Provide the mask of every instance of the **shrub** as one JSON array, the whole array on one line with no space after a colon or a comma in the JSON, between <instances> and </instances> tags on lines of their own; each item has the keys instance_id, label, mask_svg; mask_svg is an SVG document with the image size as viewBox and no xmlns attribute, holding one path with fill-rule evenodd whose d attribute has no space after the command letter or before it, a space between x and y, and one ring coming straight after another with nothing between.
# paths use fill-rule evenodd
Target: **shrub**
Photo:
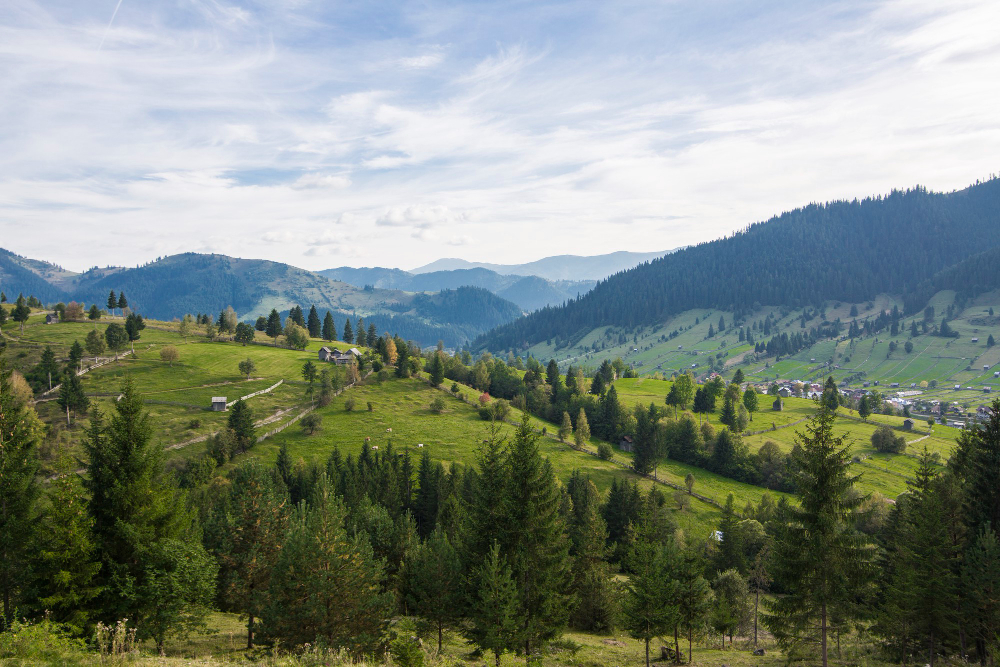
<instances>
[{"instance_id":1,"label":"shrub","mask_svg":"<svg viewBox=\"0 0 1000 667\"><path fill-rule=\"evenodd\" d=\"M313 412L303 417L300 421L303 431L309 435L313 435L317 431L321 429L322 418L314 412Z\"/></svg>"},{"instance_id":2,"label":"shrub","mask_svg":"<svg viewBox=\"0 0 1000 667\"><path fill-rule=\"evenodd\" d=\"M356 403L353 398L348 398L345 402L345 411L350 412L354 410Z\"/></svg>"},{"instance_id":3,"label":"shrub","mask_svg":"<svg viewBox=\"0 0 1000 667\"><path fill-rule=\"evenodd\" d=\"M43 620L35 624L24 623L15 619L7 631L0 633L0 662L10 659L15 660L10 664L82 664L88 657L85 644L82 640L72 638L67 628L47 620Z\"/></svg>"},{"instance_id":4,"label":"shrub","mask_svg":"<svg viewBox=\"0 0 1000 667\"><path fill-rule=\"evenodd\" d=\"M871 441L873 446L878 452L885 453L901 454L905 452L906 446L906 442L904 436L897 436L891 427L884 425L879 427L871 437Z\"/></svg>"},{"instance_id":5,"label":"shrub","mask_svg":"<svg viewBox=\"0 0 1000 667\"><path fill-rule=\"evenodd\" d=\"M189 421L188 426L189 429L195 429L200 428L201 424L200 419L193 419Z\"/></svg>"},{"instance_id":6,"label":"shrub","mask_svg":"<svg viewBox=\"0 0 1000 667\"><path fill-rule=\"evenodd\" d=\"M373 412L374 410L374 403L371 401L367 401L367 408L368 412Z\"/></svg>"},{"instance_id":7,"label":"shrub","mask_svg":"<svg viewBox=\"0 0 1000 667\"><path fill-rule=\"evenodd\" d=\"M445 405L444 400L440 397L436 397L430 404L430 411L435 414L440 414L444 411Z\"/></svg>"},{"instance_id":8,"label":"shrub","mask_svg":"<svg viewBox=\"0 0 1000 667\"><path fill-rule=\"evenodd\" d=\"M453 382L451 386L451 392L454 394L458 394L460 390L459 386L458 384Z\"/></svg>"},{"instance_id":9,"label":"shrub","mask_svg":"<svg viewBox=\"0 0 1000 667\"><path fill-rule=\"evenodd\" d=\"M598 455L601 459L609 461L613 459L613 450L610 444L605 442L601 442L598 446Z\"/></svg>"}]
</instances>

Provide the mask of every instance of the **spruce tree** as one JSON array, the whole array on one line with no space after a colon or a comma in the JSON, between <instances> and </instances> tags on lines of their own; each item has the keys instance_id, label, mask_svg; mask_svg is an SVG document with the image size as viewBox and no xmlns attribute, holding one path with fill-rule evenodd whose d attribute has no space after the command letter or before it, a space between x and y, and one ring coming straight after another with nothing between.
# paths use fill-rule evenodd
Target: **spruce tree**
<instances>
[{"instance_id":1,"label":"spruce tree","mask_svg":"<svg viewBox=\"0 0 1000 667\"><path fill-rule=\"evenodd\" d=\"M353 343L353 331L349 317L345 322L343 333L342 340L347 343Z\"/></svg>"},{"instance_id":2,"label":"spruce tree","mask_svg":"<svg viewBox=\"0 0 1000 667\"><path fill-rule=\"evenodd\" d=\"M437 523L440 504L440 492L439 485L444 472L440 463L434 464L431 460L429 453L425 447L417 471L417 482L418 486L414 503L413 514L417 524L418 532L421 538L427 538L433 531Z\"/></svg>"},{"instance_id":3,"label":"spruce tree","mask_svg":"<svg viewBox=\"0 0 1000 667\"><path fill-rule=\"evenodd\" d=\"M106 305L110 311L111 316L113 317L115 308L117 308L118 301L117 296L113 290L111 290L108 297Z\"/></svg>"},{"instance_id":4,"label":"spruce tree","mask_svg":"<svg viewBox=\"0 0 1000 667\"><path fill-rule=\"evenodd\" d=\"M378 339L376 329L374 323L369 323L366 338L366 342L367 346L371 347L375 346Z\"/></svg>"},{"instance_id":5,"label":"spruce tree","mask_svg":"<svg viewBox=\"0 0 1000 667\"><path fill-rule=\"evenodd\" d=\"M256 436L255 432L253 411L250 407L243 399L239 399L233 405L228 418L227 425L230 430L232 430L236 438L238 452L246 452L256 444Z\"/></svg>"},{"instance_id":6,"label":"spruce tree","mask_svg":"<svg viewBox=\"0 0 1000 667\"><path fill-rule=\"evenodd\" d=\"M2 615L0 629L6 630L15 619L15 613L23 593L23 586L28 577L32 558L29 547L36 519L36 502L38 494L37 474L39 465L37 455L37 431L31 426L35 421L29 414L33 409L14 393L12 385L12 371L8 370L4 360L0 358L0 594L2 598Z\"/></svg>"},{"instance_id":7,"label":"spruce tree","mask_svg":"<svg viewBox=\"0 0 1000 667\"><path fill-rule=\"evenodd\" d=\"M858 406L858 414L865 423L872 412L869 400L867 395L861 397Z\"/></svg>"},{"instance_id":8,"label":"spruce tree","mask_svg":"<svg viewBox=\"0 0 1000 667\"><path fill-rule=\"evenodd\" d=\"M88 319L92 321L99 320L101 316L101 312L96 303L93 303L88 312Z\"/></svg>"},{"instance_id":9,"label":"spruce tree","mask_svg":"<svg viewBox=\"0 0 1000 667\"><path fill-rule=\"evenodd\" d=\"M521 638L526 656L560 634L566 625L572 603L569 546L566 523L560 512L560 494L550 462L540 456L537 438L526 413L515 433L507 454L507 468L509 476L502 498L503 521L502 546L509 561L519 594L519 615L522 623Z\"/></svg>"},{"instance_id":10,"label":"spruce tree","mask_svg":"<svg viewBox=\"0 0 1000 667\"><path fill-rule=\"evenodd\" d=\"M312 338L319 338L321 334L321 323L315 305L310 306L307 322L307 328L309 332L309 336Z\"/></svg>"},{"instance_id":11,"label":"spruce tree","mask_svg":"<svg viewBox=\"0 0 1000 667\"><path fill-rule=\"evenodd\" d=\"M445 367L443 359L443 354L439 352L433 352L429 367L429 378L432 386L437 387L444 381L445 373Z\"/></svg>"},{"instance_id":12,"label":"spruce tree","mask_svg":"<svg viewBox=\"0 0 1000 667\"><path fill-rule=\"evenodd\" d=\"M84 354L84 349L77 339L74 342L70 349L67 360L66 370L75 373L82 370L82 362Z\"/></svg>"},{"instance_id":13,"label":"spruce tree","mask_svg":"<svg viewBox=\"0 0 1000 667\"><path fill-rule=\"evenodd\" d=\"M824 406L807 424L804 435L796 435L797 447L792 454L797 470L797 487L801 497L801 508L789 509L790 521L781 526L775 549L775 578L787 593L768 604L767 625L784 650L796 654L807 644L819 645L822 666L828 665L828 641L830 632L842 630L833 623L835 617L843 624L863 617L864 610L855 604L868 595L873 578L874 546L855 527L864 496L852 493L857 477L849 475L850 455L844 436L833 436L834 414Z\"/></svg>"},{"instance_id":14,"label":"spruce tree","mask_svg":"<svg viewBox=\"0 0 1000 667\"><path fill-rule=\"evenodd\" d=\"M115 359L118 360L118 356L128 342L129 338L128 334L122 325L115 322L110 323L105 331L104 337L108 348L115 353Z\"/></svg>"},{"instance_id":15,"label":"spruce tree","mask_svg":"<svg viewBox=\"0 0 1000 667\"><path fill-rule=\"evenodd\" d=\"M688 641L688 665L693 661L693 635L704 623L710 614L713 596L711 587L703 575L704 563L694 546L682 549L676 560L677 597L680 628L686 633Z\"/></svg>"},{"instance_id":16,"label":"spruce tree","mask_svg":"<svg viewBox=\"0 0 1000 667\"><path fill-rule=\"evenodd\" d=\"M444 532L439 528L418 548L406 566L406 604L409 611L425 619L432 624L437 633L438 653L441 654L444 628L455 626L460 619L460 611L462 607L462 570L460 558Z\"/></svg>"},{"instance_id":17,"label":"spruce tree","mask_svg":"<svg viewBox=\"0 0 1000 667\"><path fill-rule=\"evenodd\" d=\"M124 292L121 292L117 301L117 306L121 311L124 316L124 309L128 307L128 302L125 296Z\"/></svg>"},{"instance_id":18,"label":"spruce tree","mask_svg":"<svg viewBox=\"0 0 1000 667\"><path fill-rule=\"evenodd\" d=\"M326 341L331 342L337 340L336 326L331 312L327 310L323 320L322 333L322 338Z\"/></svg>"},{"instance_id":19,"label":"spruce tree","mask_svg":"<svg viewBox=\"0 0 1000 667\"><path fill-rule=\"evenodd\" d=\"M140 638L152 638L160 650L169 633L183 633L201 625L214 591L215 565L200 546L192 514L185 509L178 493L163 480L163 452L151 440L153 427L132 379L126 378L112 415L106 425L99 414L93 415L84 446L88 458L86 487L90 493L89 511L94 523L95 546L102 566L97 581L103 590L99 600L100 619L109 624L127 617Z\"/></svg>"},{"instance_id":20,"label":"spruce tree","mask_svg":"<svg viewBox=\"0 0 1000 667\"><path fill-rule=\"evenodd\" d=\"M55 354L51 347L47 345L43 351L38 364L34 369L34 373L40 381L47 385L48 389L51 390L53 385L53 377L59 378L59 365L56 359Z\"/></svg>"},{"instance_id":21,"label":"spruce tree","mask_svg":"<svg viewBox=\"0 0 1000 667\"><path fill-rule=\"evenodd\" d=\"M364 322L362 318L359 318L356 325L355 330L356 330L355 341L356 345L361 346L367 346L367 335L364 326Z\"/></svg>"},{"instance_id":22,"label":"spruce tree","mask_svg":"<svg viewBox=\"0 0 1000 667\"><path fill-rule=\"evenodd\" d=\"M967 594L963 602L967 630L974 640L982 662L997 650L997 639L1000 635L1000 541L991 526L984 526L976 536L965 555L962 573L962 585Z\"/></svg>"},{"instance_id":23,"label":"spruce tree","mask_svg":"<svg viewBox=\"0 0 1000 667\"><path fill-rule=\"evenodd\" d=\"M70 426L70 415L73 411L78 414L85 413L89 406L89 400L84 391L80 377L73 372L67 371L63 376L57 401L58 405L66 412L67 426Z\"/></svg>"},{"instance_id":24,"label":"spruce tree","mask_svg":"<svg viewBox=\"0 0 1000 667\"><path fill-rule=\"evenodd\" d=\"M41 528L36 533L38 544L35 578L36 611L46 613L52 621L65 625L75 635L89 634L92 603L101 592L95 580L102 565L96 559L92 534L93 518L88 514L86 497L75 473L64 472L52 480L48 494L50 502L41 522Z\"/></svg>"},{"instance_id":25,"label":"spruce tree","mask_svg":"<svg viewBox=\"0 0 1000 667\"><path fill-rule=\"evenodd\" d=\"M359 654L373 653L380 642L393 607L392 592L382 592L383 566L374 556L368 540L363 534L351 537L344 527L346 512L324 471L319 475L309 503L301 502L292 514L280 553L271 574L267 606L261 623L269 638L294 647L316 642L335 648L345 648Z\"/></svg>"},{"instance_id":26,"label":"spruce tree","mask_svg":"<svg viewBox=\"0 0 1000 667\"><path fill-rule=\"evenodd\" d=\"M613 631L618 612L618 596L614 586L613 575L606 559L608 534L605 522L600 513L598 492L593 482L578 475L575 490L570 491L572 501L571 538L573 561L573 589L577 602L570 619L570 625L577 629L590 632L607 633Z\"/></svg>"},{"instance_id":27,"label":"spruce tree","mask_svg":"<svg viewBox=\"0 0 1000 667\"><path fill-rule=\"evenodd\" d=\"M30 316L31 310L24 298L22 293L17 299L14 307L11 311L11 316L12 320L19 323L20 327L20 333L23 335L24 324Z\"/></svg>"},{"instance_id":28,"label":"spruce tree","mask_svg":"<svg viewBox=\"0 0 1000 667\"><path fill-rule=\"evenodd\" d=\"M277 346L277 339L283 332L283 327L280 318L280 316L276 309L272 309L272 310L268 317L265 333L274 340L274 345Z\"/></svg>"},{"instance_id":29,"label":"spruce tree","mask_svg":"<svg viewBox=\"0 0 1000 667\"><path fill-rule=\"evenodd\" d=\"M218 558L222 567L220 581L221 592L228 605L247 620L247 649L254 648L255 621L261 617L267 602L267 594L272 570L276 561L284 535L287 516L287 500L284 493L275 488L272 475L256 458L249 458L238 466L230 475L227 509L219 531L222 538Z\"/></svg>"},{"instance_id":30,"label":"spruce tree","mask_svg":"<svg viewBox=\"0 0 1000 667\"><path fill-rule=\"evenodd\" d=\"M502 653L516 649L523 630L519 615L522 606L519 599L517 585L505 560L502 556L499 544L494 542L480 565L475 567L471 580L473 589L468 602L468 616L469 624L466 629L466 637L479 648L493 653L496 667L500 667Z\"/></svg>"},{"instance_id":31,"label":"spruce tree","mask_svg":"<svg viewBox=\"0 0 1000 667\"><path fill-rule=\"evenodd\" d=\"M632 574L629 579L623 606L623 618L624 626L631 636L644 642L646 667L650 665L649 642L658 637L662 637L678 625L680 618L678 584L671 576L675 565L664 546L646 536L642 536L637 540L630 553L629 563Z\"/></svg>"}]
</instances>

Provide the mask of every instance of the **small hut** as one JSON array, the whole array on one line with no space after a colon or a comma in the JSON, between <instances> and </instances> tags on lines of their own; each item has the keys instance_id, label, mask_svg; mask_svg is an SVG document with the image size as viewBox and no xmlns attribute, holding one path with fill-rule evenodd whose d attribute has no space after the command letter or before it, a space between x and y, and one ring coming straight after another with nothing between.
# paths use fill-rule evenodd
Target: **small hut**
<instances>
[{"instance_id":1,"label":"small hut","mask_svg":"<svg viewBox=\"0 0 1000 667\"><path fill-rule=\"evenodd\" d=\"M903 429L907 431L912 431L914 424L914 419L908 418L903 420Z\"/></svg>"},{"instance_id":2,"label":"small hut","mask_svg":"<svg viewBox=\"0 0 1000 667\"><path fill-rule=\"evenodd\" d=\"M227 397L212 397L211 402L211 411L226 411L227 407Z\"/></svg>"},{"instance_id":3,"label":"small hut","mask_svg":"<svg viewBox=\"0 0 1000 667\"><path fill-rule=\"evenodd\" d=\"M624 452L632 453L634 445L633 437L626 435L621 438L619 444L619 448Z\"/></svg>"},{"instance_id":4,"label":"small hut","mask_svg":"<svg viewBox=\"0 0 1000 667\"><path fill-rule=\"evenodd\" d=\"M781 398L779 395L772 404L772 411L783 411L783 403Z\"/></svg>"}]
</instances>

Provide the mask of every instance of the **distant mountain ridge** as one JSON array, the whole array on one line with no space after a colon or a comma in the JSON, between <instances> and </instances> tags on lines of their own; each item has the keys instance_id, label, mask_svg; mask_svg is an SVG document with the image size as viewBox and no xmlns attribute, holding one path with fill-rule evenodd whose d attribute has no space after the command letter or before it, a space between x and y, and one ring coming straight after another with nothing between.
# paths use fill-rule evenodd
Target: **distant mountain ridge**
<instances>
[{"instance_id":1,"label":"distant mountain ridge","mask_svg":"<svg viewBox=\"0 0 1000 667\"><path fill-rule=\"evenodd\" d=\"M716 308L733 312L737 320L760 305L806 306L836 300L857 303L883 293L899 295L927 294L927 287L938 273L980 252L1000 246L1000 179L994 178L952 193L933 193L921 187L866 199L809 205L751 225L730 236L683 249L607 278L590 292L562 306L545 308L489 332L473 343L476 349L521 350L546 339L571 340L601 325L627 327L661 324L676 314L695 308ZM976 270L977 264L969 263L960 274L939 276L936 285ZM923 307L911 297L906 309L911 312Z\"/></svg>"},{"instance_id":2,"label":"distant mountain ridge","mask_svg":"<svg viewBox=\"0 0 1000 667\"><path fill-rule=\"evenodd\" d=\"M387 331L430 345L442 339L449 347L459 347L482 332L520 316L523 309L485 289L465 286L428 294L415 294L398 290L358 288L309 271L278 262L191 253L169 256L136 268L92 269L83 273L73 273L49 263L30 259L0 249L0 287L12 300L19 293L35 295L45 303L74 300L103 307L110 291L125 292L131 307L150 318L169 319L189 313L217 314L228 305L234 308L241 319L252 319L276 309L283 313L295 305L333 311L339 317L364 318L381 332Z\"/></svg>"},{"instance_id":3,"label":"distant mountain ridge","mask_svg":"<svg viewBox=\"0 0 1000 667\"><path fill-rule=\"evenodd\" d=\"M573 281L587 280L598 281L647 261L666 255L676 250L666 250L653 252L635 252L621 251L595 256L560 255L547 257L528 263L511 265L469 261L456 258L443 258L409 271L413 274L480 268L484 268L502 275L536 276L552 281L568 280Z\"/></svg>"},{"instance_id":4,"label":"distant mountain ridge","mask_svg":"<svg viewBox=\"0 0 1000 667\"><path fill-rule=\"evenodd\" d=\"M533 311L548 305L558 305L590 290L596 285L596 281L549 280L537 276L503 275L485 268L457 269L414 274L400 269L339 267L316 272L321 275L359 287L370 285L377 288L396 289L414 292L434 292L466 286L481 287L516 304L526 311Z\"/></svg>"}]
</instances>

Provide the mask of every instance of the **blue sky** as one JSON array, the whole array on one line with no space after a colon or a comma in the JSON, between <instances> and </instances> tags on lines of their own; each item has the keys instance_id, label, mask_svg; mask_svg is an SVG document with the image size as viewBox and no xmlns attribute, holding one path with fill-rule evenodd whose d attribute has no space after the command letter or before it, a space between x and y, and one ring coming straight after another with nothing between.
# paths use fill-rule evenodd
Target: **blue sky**
<instances>
[{"instance_id":1,"label":"blue sky","mask_svg":"<svg viewBox=\"0 0 1000 667\"><path fill-rule=\"evenodd\" d=\"M273 259L315 269L344 265L420 266L440 257L519 263L552 254L659 250L715 238L773 214L815 201L866 196L918 184L937 190L957 189L997 171L1000 146L1000 3L979 0L883 2L390 2L173 0L124 0L109 27L118 0L43 2L9 0L0 7L0 246L77 270L108 263L133 265L163 255L192 250Z\"/></svg>"}]
</instances>

